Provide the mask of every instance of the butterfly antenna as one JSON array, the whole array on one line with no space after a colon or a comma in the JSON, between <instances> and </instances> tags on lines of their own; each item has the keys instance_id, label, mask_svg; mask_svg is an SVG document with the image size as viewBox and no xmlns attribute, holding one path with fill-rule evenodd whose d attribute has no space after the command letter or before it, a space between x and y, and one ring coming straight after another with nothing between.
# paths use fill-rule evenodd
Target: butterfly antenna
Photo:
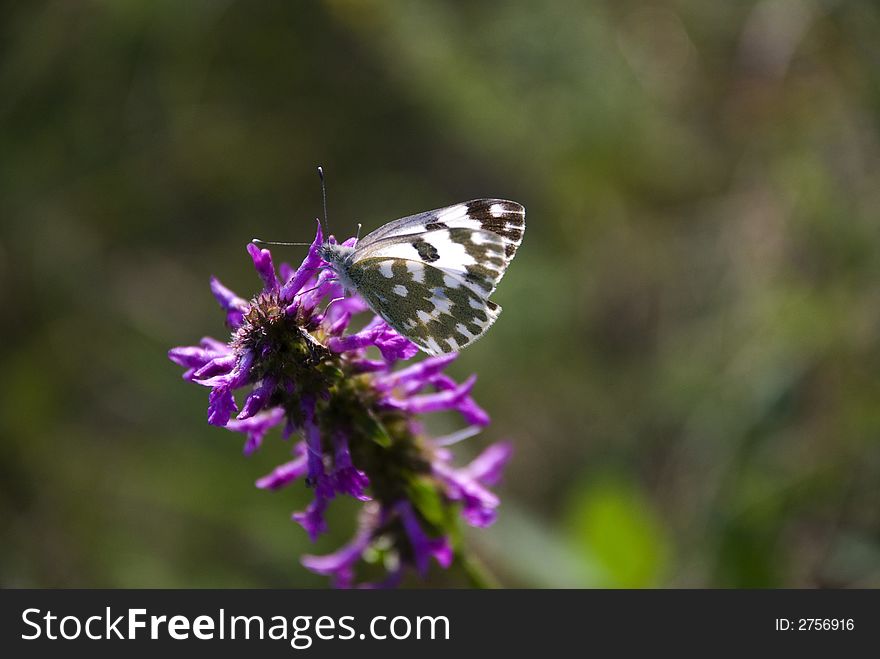
<instances>
[{"instance_id":1,"label":"butterfly antenna","mask_svg":"<svg viewBox=\"0 0 880 659\"><path fill-rule=\"evenodd\" d=\"M321 185L322 197L324 220L324 228L325 234L329 237L328 217L327 208L327 201L324 171L322 167L318 165L317 169L319 176Z\"/></svg>"},{"instance_id":2,"label":"butterfly antenna","mask_svg":"<svg viewBox=\"0 0 880 659\"><path fill-rule=\"evenodd\" d=\"M256 238L251 239L251 243L259 245L291 246L310 246L312 243L296 242L290 242L268 241L263 240Z\"/></svg>"}]
</instances>

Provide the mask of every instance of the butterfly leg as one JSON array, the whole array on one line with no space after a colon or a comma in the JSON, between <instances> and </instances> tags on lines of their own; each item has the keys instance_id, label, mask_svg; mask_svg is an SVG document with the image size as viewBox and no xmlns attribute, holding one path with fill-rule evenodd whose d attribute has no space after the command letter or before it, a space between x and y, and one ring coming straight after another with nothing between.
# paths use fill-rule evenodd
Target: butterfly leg
<instances>
[{"instance_id":1,"label":"butterfly leg","mask_svg":"<svg viewBox=\"0 0 880 659\"><path fill-rule=\"evenodd\" d=\"M294 298L301 295L308 293L317 289L327 283L339 281L334 278L329 278L308 289L302 290L294 294ZM311 268L317 270L325 270L329 268L326 266L319 266L316 268Z\"/></svg>"},{"instance_id":2,"label":"butterfly leg","mask_svg":"<svg viewBox=\"0 0 880 659\"><path fill-rule=\"evenodd\" d=\"M335 302L342 301L346 299L345 295L331 299L327 305L324 310L324 316L326 316L329 309L330 309L331 305L335 303Z\"/></svg>"},{"instance_id":3,"label":"butterfly leg","mask_svg":"<svg viewBox=\"0 0 880 659\"><path fill-rule=\"evenodd\" d=\"M318 285L308 289L302 290L294 294L294 298L301 295L311 292L319 288L324 284L320 284Z\"/></svg>"}]
</instances>

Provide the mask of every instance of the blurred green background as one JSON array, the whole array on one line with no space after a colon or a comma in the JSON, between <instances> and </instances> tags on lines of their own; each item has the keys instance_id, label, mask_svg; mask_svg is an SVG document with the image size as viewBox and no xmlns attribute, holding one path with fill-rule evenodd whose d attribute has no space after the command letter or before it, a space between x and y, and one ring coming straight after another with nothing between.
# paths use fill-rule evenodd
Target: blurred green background
<instances>
[{"instance_id":1,"label":"blurred green background","mask_svg":"<svg viewBox=\"0 0 880 659\"><path fill-rule=\"evenodd\" d=\"M510 438L517 448L503 485L497 526L470 534L470 544L505 586L879 587L880 579L880 8L876 3L809 0L536 2L355 1L295 2L57 0L3 5L0 16L0 303L4 311L0 347L0 586L262 587L323 586L327 581L299 567L299 553L330 551L350 536L354 505L333 503L330 534L313 546L288 514L310 498L302 484L279 493L259 492L252 483L288 455L275 434L260 455L243 459L240 436L206 425L206 390L183 382L165 351L207 335L225 337L223 318L207 288L212 273L246 298L260 286L244 248L250 237L310 241L321 203L315 165L328 170L330 225L345 236L407 214L481 196L512 197L528 208L525 243L495 298L506 310L488 337L461 355L453 374L479 373L476 397L494 417L492 427L457 450L471 454L492 439ZM430 584L461 585L461 575L435 572ZM298 263L303 250L276 250L276 255ZM444 417L437 427L454 429L460 420Z\"/></svg>"}]
</instances>

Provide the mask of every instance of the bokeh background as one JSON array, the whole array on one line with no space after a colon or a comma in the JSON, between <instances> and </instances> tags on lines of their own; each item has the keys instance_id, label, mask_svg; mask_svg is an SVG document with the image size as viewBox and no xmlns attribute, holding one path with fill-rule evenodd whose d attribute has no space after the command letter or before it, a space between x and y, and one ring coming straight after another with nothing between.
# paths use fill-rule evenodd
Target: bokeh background
<instances>
[{"instance_id":1,"label":"bokeh background","mask_svg":"<svg viewBox=\"0 0 880 659\"><path fill-rule=\"evenodd\" d=\"M310 498L304 486L269 494L253 486L290 448L277 438L252 459L241 456L241 436L206 425L206 390L183 382L165 351L226 330L207 286L211 273L246 297L259 287L244 246L253 237L310 241L321 203L315 165L328 171L330 224L344 236L406 214L480 196L512 197L528 208L525 242L495 298L506 310L488 337L463 353L453 374L479 373L476 395L495 420L483 436L458 447L463 455L501 437L516 445L497 526L470 535L471 545L503 585L531 587L880 587L880 8L876 3L832 0L530 2L355 1L295 2L58 0L5 4L0 11L0 363L0 586L278 587L326 585L298 564L299 553L331 551L352 533L352 506L333 504L330 535L312 546L288 514ZM462 585L462 575L436 573L431 585ZM296 248L275 253L299 263Z\"/></svg>"}]
</instances>

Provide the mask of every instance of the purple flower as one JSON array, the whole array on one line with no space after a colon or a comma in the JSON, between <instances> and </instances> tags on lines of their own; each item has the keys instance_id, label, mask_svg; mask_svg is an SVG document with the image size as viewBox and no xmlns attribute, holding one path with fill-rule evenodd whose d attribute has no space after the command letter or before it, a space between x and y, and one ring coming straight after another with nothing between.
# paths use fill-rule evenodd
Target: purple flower
<instances>
[{"instance_id":1,"label":"purple flower","mask_svg":"<svg viewBox=\"0 0 880 659\"><path fill-rule=\"evenodd\" d=\"M260 410L265 408L268 404L269 400L274 392L277 385L277 379L271 375L267 375L260 384L255 387L246 399L244 406L237 418L243 420L253 417Z\"/></svg>"},{"instance_id":2,"label":"purple flower","mask_svg":"<svg viewBox=\"0 0 880 659\"><path fill-rule=\"evenodd\" d=\"M494 522L499 501L498 497L487 489L487 485L495 484L500 478L501 471L512 453L512 446L508 443L499 443L489 447L469 465L460 469L453 468L447 461L452 455L447 451L443 451L438 454L447 459L436 459L431 465L437 477L446 484L446 494L451 500L463 502L462 515L469 524L476 527L486 527Z\"/></svg>"},{"instance_id":3,"label":"purple flower","mask_svg":"<svg viewBox=\"0 0 880 659\"><path fill-rule=\"evenodd\" d=\"M370 497L364 493L369 484L369 479L365 473L354 466L347 438L343 435L337 435L335 442L333 479L335 491L341 494L346 494L362 501L369 501Z\"/></svg>"},{"instance_id":4,"label":"purple flower","mask_svg":"<svg viewBox=\"0 0 880 659\"><path fill-rule=\"evenodd\" d=\"M305 511L293 513L291 517L305 529L312 541L316 540L318 536L326 531L326 522L324 518L324 514L329 500L316 493L315 498L308 506Z\"/></svg>"},{"instance_id":5,"label":"purple flower","mask_svg":"<svg viewBox=\"0 0 880 659\"><path fill-rule=\"evenodd\" d=\"M234 431L246 433L247 439L243 451L245 455L249 455L258 449L262 444L263 439L269 430L280 424L284 419L284 411L280 408L273 408L259 414L243 418L244 413L239 415L239 419L231 420L226 424L226 428Z\"/></svg>"},{"instance_id":6,"label":"purple flower","mask_svg":"<svg viewBox=\"0 0 880 659\"><path fill-rule=\"evenodd\" d=\"M230 327L236 328L241 325L243 318L243 314L247 309L248 304L245 300L237 296L223 285L217 278L212 277L210 281L210 288L215 297L222 308L227 311L227 322Z\"/></svg>"},{"instance_id":7,"label":"purple flower","mask_svg":"<svg viewBox=\"0 0 880 659\"><path fill-rule=\"evenodd\" d=\"M453 554L450 542L447 536L442 535L433 539L427 536L409 501L402 501L397 504L396 509L409 540L412 553L412 559L418 571L422 577L426 576L429 565L429 559L433 557L444 568L449 567L453 559Z\"/></svg>"},{"instance_id":8,"label":"purple flower","mask_svg":"<svg viewBox=\"0 0 880 659\"><path fill-rule=\"evenodd\" d=\"M418 354L418 349L412 342L398 334L377 316L365 327L358 333L341 337L336 335L328 341L328 348L335 352L352 352L372 346L378 347L384 360L389 363L402 359L408 359Z\"/></svg>"},{"instance_id":9,"label":"purple flower","mask_svg":"<svg viewBox=\"0 0 880 659\"><path fill-rule=\"evenodd\" d=\"M291 461L283 464L277 467L268 475L256 481L256 487L263 489L278 489L288 484L293 481L303 477L308 473L308 460L306 456L306 450L304 442L300 442L294 447L294 452L298 457Z\"/></svg>"},{"instance_id":10,"label":"purple flower","mask_svg":"<svg viewBox=\"0 0 880 659\"><path fill-rule=\"evenodd\" d=\"M489 423L489 417L472 398L475 375L459 384L443 372L458 355L433 356L396 369L418 353L416 346L375 315L356 332L347 332L354 318L369 309L360 297L346 293L320 255L321 226L299 269L283 263L276 268L270 251L247 245L263 289L247 302L212 277L210 287L234 333L228 344L205 337L197 345L170 349L169 358L184 368L183 379L208 387L208 422L245 435L244 454L249 455L260 448L271 430L279 426L284 440L296 431L303 438L292 445L293 458L255 482L260 489L279 490L302 478L314 494L306 509L292 515L313 540L328 529L324 513L338 495L363 501L357 533L349 543L327 556L303 555L302 564L315 573L330 576L335 587L388 587L397 585L408 567L425 579L432 561L448 569L461 549L449 539L457 536L457 510L466 523L483 528L494 521L500 499L488 489L498 482L512 447L507 443L492 444L467 466L455 467L449 445L474 434ZM422 414L456 411L469 426L445 438L432 439L423 431ZM388 570L375 583L358 583L358 574L369 561Z\"/></svg>"},{"instance_id":11,"label":"purple flower","mask_svg":"<svg viewBox=\"0 0 880 659\"><path fill-rule=\"evenodd\" d=\"M360 560L363 553L373 540L375 532L381 526L382 518L382 510L378 504L372 503L364 506L360 513L359 526L357 533L351 541L331 554L322 556L304 555L301 560L302 564L315 573L327 576L333 576L336 587L349 587L353 584L354 566Z\"/></svg>"},{"instance_id":12,"label":"purple flower","mask_svg":"<svg viewBox=\"0 0 880 659\"><path fill-rule=\"evenodd\" d=\"M264 283L264 292L268 293L276 291L279 287L279 283L276 276L270 251L267 249L261 249L252 243L247 245L247 249L251 256L258 274Z\"/></svg>"}]
</instances>

